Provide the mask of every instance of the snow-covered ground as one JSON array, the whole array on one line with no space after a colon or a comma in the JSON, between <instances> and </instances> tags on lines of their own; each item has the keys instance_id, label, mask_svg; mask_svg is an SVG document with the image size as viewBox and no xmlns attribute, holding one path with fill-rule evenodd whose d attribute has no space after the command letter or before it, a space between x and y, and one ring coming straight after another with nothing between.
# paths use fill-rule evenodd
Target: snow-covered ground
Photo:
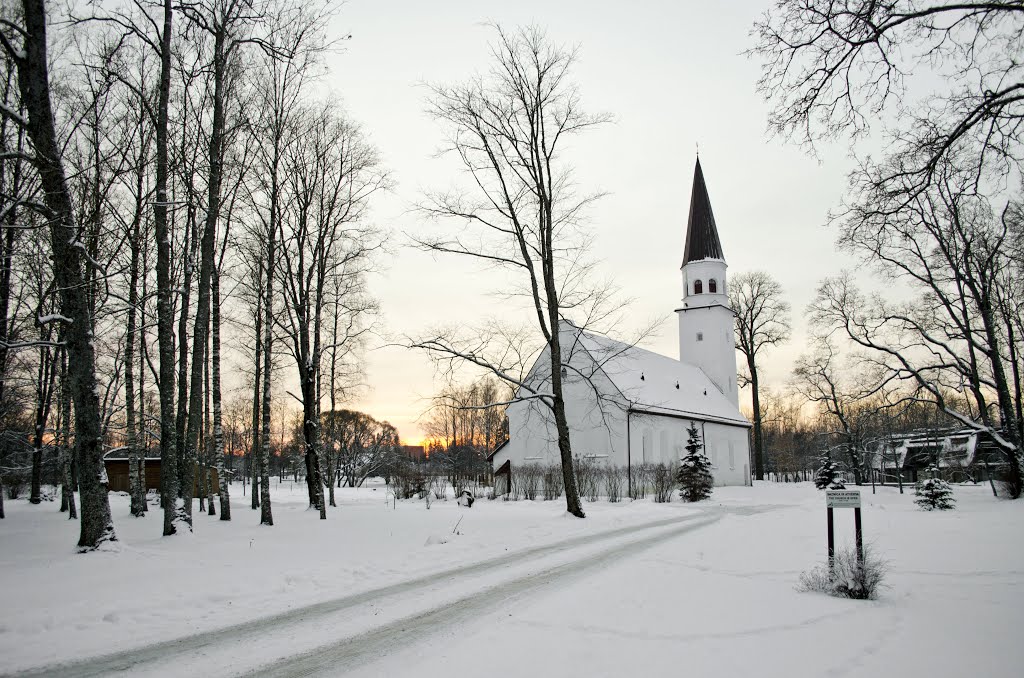
<instances>
[{"instance_id":1,"label":"snow-covered ground","mask_svg":"<svg viewBox=\"0 0 1024 678\"><path fill-rule=\"evenodd\" d=\"M887 585L878 601L851 601L795 591L798 575L823 559L825 544L824 498L809 483L716 489L714 499L697 505L587 502L587 521L566 516L563 503L479 501L470 510L448 502L387 504L383 486L342 491L326 522L305 507L305 489L286 484L273 488L275 527L261 527L245 496L235 497L231 524L197 513L195 534L162 539L158 509L142 520L129 517L127 497L111 495L121 547L116 551L76 555L77 528L50 503L6 502L7 519L0 522L0 585L4 611L0 621L0 674L117 653L114 659L62 668L64 675L101 675L123 667L135 675L175 675L224 667L231 673L261 672L269 675L450 676L462 667L489 667L506 675L595 676L677 673L699 676L1018 676L1024 659L1018 633L1024 622L1024 503L994 500L987 486L956 488L957 511L925 513L893 488L863 488L865 537L891 565ZM852 539L852 510L836 510L839 541Z\"/></svg>"}]
</instances>

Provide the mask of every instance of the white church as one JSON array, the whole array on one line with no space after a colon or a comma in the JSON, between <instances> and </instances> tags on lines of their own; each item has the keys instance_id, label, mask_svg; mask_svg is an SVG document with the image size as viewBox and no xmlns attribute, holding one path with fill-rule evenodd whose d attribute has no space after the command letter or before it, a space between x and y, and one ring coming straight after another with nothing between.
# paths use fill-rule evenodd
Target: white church
<instances>
[{"instance_id":1,"label":"white church","mask_svg":"<svg viewBox=\"0 0 1024 678\"><path fill-rule=\"evenodd\" d=\"M750 485L749 430L752 424L739 412L733 314L727 298L726 264L699 160L695 167L682 267L683 303L676 311L679 324L679 360L582 330L564 320L559 327L563 357L563 391L574 457L592 459L600 463L629 468L648 463L676 463L686 454L687 429L694 423L701 433L717 485ZM507 406L510 439L490 455L495 471L524 464L560 464L553 416L549 408L527 398ZM550 379L550 361L545 351L538 358L527 378L540 392Z\"/></svg>"}]
</instances>

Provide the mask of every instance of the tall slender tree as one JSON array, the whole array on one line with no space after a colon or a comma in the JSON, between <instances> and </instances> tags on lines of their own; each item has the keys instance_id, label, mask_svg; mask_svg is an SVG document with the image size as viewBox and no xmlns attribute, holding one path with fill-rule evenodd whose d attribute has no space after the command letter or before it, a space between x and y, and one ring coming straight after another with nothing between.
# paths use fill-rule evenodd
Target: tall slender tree
<instances>
[{"instance_id":1,"label":"tall slender tree","mask_svg":"<svg viewBox=\"0 0 1024 678\"><path fill-rule=\"evenodd\" d=\"M581 518L585 516L577 489L563 387L563 369L570 346L563 346L563 326L568 314L588 315L607 297L589 285L584 255L586 238L581 228L584 210L599 196L576 194L563 147L573 137L608 120L605 116L584 113L571 74L577 52L557 46L537 25L511 30L494 26L493 64L488 74L454 86L433 86L428 106L432 116L445 126L448 138L447 150L461 162L471 181L465 190L441 191L428 195L421 208L428 217L459 223L475 230L470 238L462 233L416 236L413 241L426 250L469 257L515 273L525 293L545 357L545 383L540 387L514 375L500 361L485 355L478 340L461 341L445 334L409 342L441 359L469 362L513 384L522 398L531 399L549 412L555 424L568 512ZM500 356L515 352L499 349Z\"/></svg>"},{"instance_id":2,"label":"tall slender tree","mask_svg":"<svg viewBox=\"0 0 1024 678\"><path fill-rule=\"evenodd\" d=\"M756 480L764 480L765 458L761 405L761 389L758 365L758 357L768 348L786 342L790 335L790 306L782 297L782 286L767 273L762 271L753 271L732 277L728 291L731 307L736 316L735 337L736 348L742 352L746 361L747 375L751 389L754 423L754 466Z\"/></svg>"}]
</instances>

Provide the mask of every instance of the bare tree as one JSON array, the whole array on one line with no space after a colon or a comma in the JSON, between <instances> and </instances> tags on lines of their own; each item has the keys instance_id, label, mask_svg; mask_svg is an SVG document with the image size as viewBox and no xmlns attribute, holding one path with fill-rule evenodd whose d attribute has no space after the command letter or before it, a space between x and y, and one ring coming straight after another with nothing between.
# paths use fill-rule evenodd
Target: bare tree
<instances>
[{"instance_id":1,"label":"bare tree","mask_svg":"<svg viewBox=\"0 0 1024 678\"><path fill-rule=\"evenodd\" d=\"M415 242L428 251L464 256L516 273L533 314L550 370L550 383L540 392L502 364L502 358L518 351L514 343L498 349L498 357L473 349L471 344L443 335L411 343L439 357L470 362L520 389L522 397L536 400L549 410L555 422L568 512L584 517L573 471L571 445L562 387L563 351L560 324L567 314L585 315L604 299L603 290L587 286L586 239L582 226L585 209L599 196L576 194L562 148L568 139L607 120L605 116L585 114L581 109L579 94L569 77L578 53L553 44L539 27L531 26L510 31L495 25L496 40L491 49L493 64L488 74L456 86L433 86L428 110L448 131L447 151L459 159L468 173L470 189L429 194L420 210L434 219L464 223L465 231L434 237L414 237Z\"/></svg>"},{"instance_id":2,"label":"bare tree","mask_svg":"<svg viewBox=\"0 0 1024 678\"><path fill-rule=\"evenodd\" d=\"M868 469L868 448L879 436L876 427L879 412L889 407L893 399L878 398L888 385L884 375L873 370L856 356L844 358L828 338L816 338L814 353L799 356L794 369L795 388L806 400L819 406L823 421L818 434L830 436L829 448L844 455L848 468L854 473L855 483L860 486Z\"/></svg>"},{"instance_id":3,"label":"bare tree","mask_svg":"<svg viewBox=\"0 0 1024 678\"><path fill-rule=\"evenodd\" d=\"M338 296L332 305L341 310L341 331L332 330L334 348L352 347L369 328L368 320L376 307L365 288L364 277L382 243L380 235L363 220L369 197L386 185L386 175L378 169L377 154L352 124L336 116L330 103L310 109L295 123L303 144L290 147L285 163L290 201L282 217L281 269L286 312L281 320L298 372L303 413L303 433L309 501L325 520L324 481L320 439L321 368L324 358L324 323L332 292Z\"/></svg>"},{"instance_id":4,"label":"bare tree","mask_svg":"<svg viewBox=\"0 0 1024 678\"><path fill-rule=\"evenodd\" d=\"M285 167L288 151L297 141L294 118L306 89L305 84L324 47L321 31L325 15L313 13L312 17L298 13L298 19L286 10L268 19L272 27L265 42L266 48L260 52L261 61L254 93L257 104L249 121L252 137L256 139L254 180L249 187L249 201L254 216L249 233L262 257L262 296L256 307L262 307L262 337L257 357L262 354L263 364L257 371L257 381L262 378L260 401L260 452L259 456L261 524L273 525L270 495L271 424L275 329L277 318L274 301L283 212L287 201Z\"/></svg>"},{"instance_id":5,"label":"bare tree","mask_svg":"<svg viewBox=\"0 0 1024 678\"><path fill-rule=\"evenodd\" d=\"M1024 63L1019 59L1024 21L1024 4L1017 1L894 0L887 2L864 2L859 0L779 0L754 26L755 47L750 51L763 61L759 89L773 106L768 123L773 131L812 146L817 140L849 135L856 139L868 133L871 125L883 121L891 155L906 160L876 173L873 180L881 187L912 194L931 186L937 169L951 156L970 148L971 155L959 161L975 177L1019 172L1022 155L1020 130L1024 117ZM916 87L923 78L929 78L927 87Z\"/></svg>"},{"instance_id":6,"label":"bare tree","mask_svg":"<svg viewBox=\"0 0 1024 678\"><path fill-rule=\"evenodd\" d=\"M728 290L730 305L736 316L735 332L736 348L742 352L746 360L749 383L751 388L754 424L754 466L756 479L764 480L765 456L760 397L760 385L757 360L760 354L769 347L776 346L787 341L790 335L790 306L782 297L782 286L767 273L762 271L753 271L732 277Z\"/></svg>"},{"instance_id":7,"label":"bare tree","mask_svg":"<svg viewBox=\"0 0 1024 678\"><path fill-rule=\"evenodd\" d=\"M44 193L54 265L54 283L60 294L60 314L65 321L65 333L68 356L68 374L75 411L75 429L79 460L82 513L79 546L82 550L93 549L116 538L111 517L102 458L102 427L100 417L92 314L87 293L87 267L91 265L81 239L81 225L77 223L69 185L65 173L52 104L47 55L46 10L43 0L23 0L23 23L9 22L0 31L0 43L17 67L20 95L27 117L5 103L0 112L14 122L25 127L33 148L33 159Z\"/></svg>"}]
</instances>

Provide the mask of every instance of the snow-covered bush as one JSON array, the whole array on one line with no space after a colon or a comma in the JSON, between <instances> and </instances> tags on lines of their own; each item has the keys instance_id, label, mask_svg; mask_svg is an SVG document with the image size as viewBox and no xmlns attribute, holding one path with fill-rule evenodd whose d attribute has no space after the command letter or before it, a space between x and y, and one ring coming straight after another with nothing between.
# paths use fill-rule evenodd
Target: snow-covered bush
<instances>
[{"instance_id":1,"label":"snow-covered bush","mask_svg":"<svg viewBox=\"0 0 1024 678\"><path fill-rule=\"evenodd\" d=\"M442 475L436 475L431 477L430 482L430 490L433 494L435 499L442 500L446 500L447 496L447 478Z\"/></svg>"},{"instance_id":2,"label":"snow-covered bush","mask_svg":"<svg viewBox=\"0 0 1024 678\"><path fill-rule=\"evenodd\" d=\"M843 489L844 485L838 477L838 467L827 452L820 457L821 465L815 475L815 487L820 490L827 489Z\"/></svg>"},{"instance_id":3,"label":"snow-covered bush","mask_svg":"<svg viewBox=\"0 0 1024 678\"><path fill-rule=\"evenodd\" d=\"M676 475L676 479L680 487L680 496L687 501L694 502L709 498L713 490L713 479L710 462L703 453L703 445L700 434L695 425L691 424L688 430L688 441L685 447L687 454L681 461Z\"/></svg>"},{"instance_id":4,"label":"snow-covered bush","mask_svg":"<svg viewBox=\"0 0 1024 678\"><path fill-rule=\"evenodd\" d=\"M948 482L939 478L931 478L926 480L918 482L915 488L915 503L924 510L949 510L955 508L955 501L952 490Z\"/></svg>"},{"instance_id":5,"label":"snow-covered bush","mask_svg":"<svg viewBox=\"0 0 1024 678\"><path fill-rule=\"evenodd\" d=\"M865 545L863 562L859 562L855 548L845 548L836 552L831 570L826 563L800 575L798 587L800 591L825 593L832 596L856 599L874 599L884 580L889 564L875 555L869 547Z\"/></svg>"}]
</instances>

